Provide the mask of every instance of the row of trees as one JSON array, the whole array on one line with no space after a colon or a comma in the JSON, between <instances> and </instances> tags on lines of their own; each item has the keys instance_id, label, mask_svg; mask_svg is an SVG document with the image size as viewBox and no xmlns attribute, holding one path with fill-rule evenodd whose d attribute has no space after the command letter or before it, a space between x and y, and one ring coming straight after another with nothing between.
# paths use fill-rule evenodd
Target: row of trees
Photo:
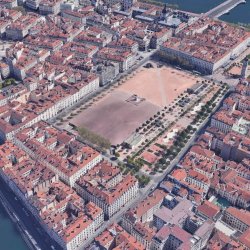
<instances>
[{"instance_id":1,"label":"row of trees","mask_svg":"<svg viewBox=\"0 0 250 250\"><path fill-rule=\"evenodd\" d=\"M140 188L141 187L145 187L150 181L150 177L149 176L141 175L137 175L134 177L136 177L139 183Z\"/></svg>"},{"instance_id":2,"label":"row of trees","mask_svg":"<svg viewBox=\"0 0 250 250\"><path fill-rule=\"evenodd\" d=\"M153 171L154 173L158 172L162 172L162 170L166 169L172 159L174 159L186 144L189 139L191 138L191 134L195 132L198 129L190 125L185 129L177 134L173 145L169 148L163 145L158 144L158 147L159 146L164 149L164 153L162 156L155 165ZM216 105L215 101L219 95L226 92L228 88L229 87L225 84L224 84L222 89L217 92L211 99L211 100L206 103L198 113L194 120L191 124L196 124L198 121L203 120L211 113L213 109ZM149 142L150 143L153 141Z\"/></svg>"},{"instance_id":3,"label":"row of trees","mask_svg":"<svg viewBox=\"0 0 250 250\"><path fill-rule=\"evenodd\" d=\"M134 160L129 156L127 158L127 164L124 164L120 162L118 164L119 167L123 173L123 174L127 174L129 173L133 175L137 178L140 187L144 187L149 183L150 179L150 177L143 175L142 175L138 173L141 168L143 165L143 160L139 158Z\"/></svg>"},{"instance_id":4,"label":"row of trees","mask_svg":"<svg viewBox=\"0 0 250 250\"><path fill-rule=\"evenodd\" d=\"M161 159L159 159L159 160L155 166L155 169L153 170L157 171L160 169L158 168L165 169L170 164L170 160L174 159L182 149L190 138L191 138L191 136L190 134L195 132L197 128L193 128L190 124L188 127L176 135L176 137L173 145L169 148L165 148L164 152Z\"/></svg>"},{"instance_id":5,"label":"row of trees","mask_svg":"<svg viewBox=\"0 0 250 250\"><path fill-rule=\"evenodd\" d=\"M172 145L169 149L165 149L163 157L157 163L163 166L165 165L163 164L168 164L168 160L166 159L170 159L170 160L174 159L185 145L190 138L191 138L191 134L195 132L197 129L191 125L189 125L189 126L178 134L175 139L174 145ZM222 89L217 92L202 108L198 113L194 120L193 120L192 124L196 124L198 121L203 120L211 113L213 109L216 105L215 101L218 97L221 94L226 92L228 88L229 87L225 84Z\"/></svg>"},{"instance_id":6,"label":"row of trees","mask_svg":"<svg viewBox=\"0 0 250 250\"><path fill-rule=\"evenodd\" d=\"M216 105L216 103L215 102L219 95L226 92L228 88L228 86L224 84L223 89L221 89L216 93L213 96L201 109L197 114L195 118L192 122L192 124L195 124L205 119L212 111Z\"/></svg>"},{"instance_id":7,"label":"row of trees","mask_svg":"<svg viewBox=\"0 0 250 250\"><path fill-rule=\"evenodd\" d=\"M81 136L82 137L88 141L92 143L105 150L110 148L111 146L111 145L110 141L105 138L104 138L101 136L96 134L88 129L84 127L80 127L82 128L78 128L78 131Z\"/></svg>"}]
</instances>

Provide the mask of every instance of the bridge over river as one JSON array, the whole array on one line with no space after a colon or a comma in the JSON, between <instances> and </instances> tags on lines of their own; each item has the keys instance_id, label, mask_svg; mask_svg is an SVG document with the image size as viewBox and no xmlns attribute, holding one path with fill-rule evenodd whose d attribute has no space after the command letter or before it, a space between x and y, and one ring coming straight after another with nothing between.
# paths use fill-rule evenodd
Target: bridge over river
<instances>
[{"instance_id":1,"label":"bridge over river","mask_svg":"<svg viewBox=\"0 0 250 250\"><path fill-rule=\"evenodd\" d=\"M209 17L212 18L217 18L224 14L228 13L230 10L234 8L238 5L244 3L246 3L246 0L228 0L226 1L212 9L205 13L204 15Z\"/></svg>"}]
</instances>

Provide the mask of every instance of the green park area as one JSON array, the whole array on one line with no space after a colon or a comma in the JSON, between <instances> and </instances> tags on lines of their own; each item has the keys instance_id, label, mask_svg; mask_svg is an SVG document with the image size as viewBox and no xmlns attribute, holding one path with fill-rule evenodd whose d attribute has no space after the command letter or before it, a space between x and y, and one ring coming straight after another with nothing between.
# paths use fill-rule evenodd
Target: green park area
<instances>
[{"instance_id":1,"label":"green park area","mask_svg":"<svg viewBox=\"0 0 250 250\"><path fill-rule=\"evenodd\" d=\"M247 57L249 60L248 64L250 65L250 53Z\"/></svg>"},{"instance_id":2,"label":"green park area","mask_svg":"<svg viewBox=\"0 0 250 250\"><path fill-rule=\"evenodd\" d=\"M82 128L78 128L78 131L81 137L85 139L91 143L94 144L99 147L103 150L106 150L110 148L111 147L111 143L105 138L104 138L97 134L84 127L80 127Z\"/></svg>"},{"instance_id":3,"label":"green park area","mask_svg":"<svg viewBox=\"0 0 250 250\"><path fill-rule=\"evenodd\" d=\"M15 79L11 78L10 78L8 79L7 79L4 81L0 83L0 89L1 89L8 86L16 84L16 83Z\"/></svg>"}]
</instances>

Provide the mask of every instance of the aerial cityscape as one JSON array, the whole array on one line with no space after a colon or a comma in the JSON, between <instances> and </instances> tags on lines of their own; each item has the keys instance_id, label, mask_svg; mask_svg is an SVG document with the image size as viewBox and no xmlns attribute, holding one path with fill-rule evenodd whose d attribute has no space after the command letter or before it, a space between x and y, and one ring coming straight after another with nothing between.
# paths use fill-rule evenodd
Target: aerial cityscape
<instances>
[{"instance_id":1,"label":"aerial cityscape","mask_svg":"<svg viewBox=\"0 0 250 250\"><path fill-rule=\"evenodd\" d=\"M250 0L26 0L0 0L0 250L221 250L250 250Z\"/></svg>"}]
</instances>

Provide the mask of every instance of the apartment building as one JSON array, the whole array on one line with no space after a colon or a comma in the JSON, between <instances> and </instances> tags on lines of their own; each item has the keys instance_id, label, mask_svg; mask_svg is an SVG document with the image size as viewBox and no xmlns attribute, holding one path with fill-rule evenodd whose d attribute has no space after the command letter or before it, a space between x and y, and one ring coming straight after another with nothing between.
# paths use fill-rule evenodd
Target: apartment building
<instances>
[{"instance_id":1,"label":"apartment building","mask_svg":"<svg viewBox=\"0 0 250 250\"><path fill-rule=\"evenodd\" d=\"M135 54L130 51L126 50L121 50L114 48L108 48L106 47L102 49L97 53L97 57L102 59L117 62L119 63L119 68L120 72L123 72L127 70L133 66L135 62L136 58L135 59Z\"/></svg>"},{"instance_id":2,"label":"apartment building","mask_svg":"<svg viewBox=\"0 0 250 250\"><path fill-rule=\"evenodd\" d=\"M3 79L5 79L9 77L10 75L10 69L9 65L5 63L0 61L0 77Z\"/></svg>"},{"instance_id":3,"label":"apartment building","mask_svg":"<svg viewBox=\"0 0 250 250\"><path fill-rule=\"evenodd\" d=\"M44 15L46 15L51 14L56 15L60 13L60 5L62 1L63 0L41 0L39 3L39 12Z\"/></svg>"},{"instance_id":4,"label":"apartment building","mask_svg":"<svg viewBox=\"0 0 250 250\"><path fill-rule=\"evenodd\" d=\"M2 89L2 90L0 93L0 106L3 106L8 104L8 102L15 99L17 101L21 103L25 102L27 100L29 93L25 87L24 85L20 84L18 85L12 85Z\"/></svg>"},{"instance_id":5,"label":"apartment building","mask_svg":"<svg viewBox=\"0 0 250 250\"><path fill-rule=\"evenodd\" d=\"M95 242L93 246L94 247L99 247L105 249L116 249L114 248L120 249L124 249L122 248L128 249L145 250L145 247L131 235L126 232L122 227L115 223L109 227L104 231L97 237L95 238Z\"/></svg>"},{"instance_id":6,"label":"apartment building","mask_svg":"<svg viewBox=\"0 0 250 250\"><path fill-rule=\"evenodd\" d=\"M207 193L210 186L210 181L208 177L192 169L188 171L187 176L185 180L185 181L202 189L206 193Z\"/></svg>"},{"instance_id":7,"label":"apartment building","mask_svg":"<svg viewBox=\"0 0 250 250\"><path fill-rule=\"evenodd\" d=\"M154 228L148 227L150 226L145 223L139 222L136 222L132 227L130 232L129 233L139 242L147 249L150 249L152 245L152 240L156 232Z\"/></svg>"},{"instance_id":8,"label":"apartment building","mask_svg":"<svg viewBox=\"0 0 250 250\"><path fill-rule=\"evenodd\" d=\"M95 63L93 71L99 76L100 82L100 86L103 86L111 82L118 76L119 72L119 63L117 62L108 61L100 59L96 59L98 60L95 60Z\"/></svg>"},{"instance_id":9,"label":"apartment building","mask_svg":"<svg viewBox=\"0 0 250 250\"><path fill-rule=\"evenodd\" d=\"M62 16L65 18L69 19L73 21L83 23L81 24L86 24L86 18L85 14L75 10L65 9L62 12ZM62 7L62 4L61 5Z\"/></svg>"},{"instance_id":10,"label":"apartment building","mask_svg":"<svg viewBox=\"0 0 250 250\"><path fill-rule=\"evenodd\" d=\"M108 47L112 48L128 50L133 51L131 52L135 53L137 52L139 47L137 42L133 40L126 37L121 37L123 38L116 38L107 45Z\"/></svg>"},{"instance_id":11,"label":"apartment building","mask_svg":"<svg viewBox=\"0 0 250 250\"><path fill-rule=\"evenodd\" d=\"M20 105L18 103L14 103L19 107L16 111L11 104L8 111L9 115L10 116L0 119L0 138L3 140L12 139L14 134L22 129L22 128L31 126L35 123L41 120L46 120L53 117L61 111L71 106L77 102L82 98L88 94L99 88L99 77L93 74L81 73L76 74L72 71L69 75L63 75L63 77L58 77L56 86L52 85L49 90L43 88L41 89L37 89L30 93L29 98ZM16 117L15 113L18 113L18 119L13 120L14 117Z\"/></svg>"},{"instance_id":12,"label":"apartment building","mask_svg":"<svg viewBox=\"0 0 250 250\"><path fill-rule=\"evenodd\" d=\"M33 158L43 163L56 174L58 175L60 179L66 183L71 187L73 187L76 181L89 170L91 169L102 160L102 156L95 150L77 141L75 137L63 131L58 130L44 122L38 122L34 126L24 129L17 134L14 139L15 144L19 146Z\"/></svg>"},{"instance_id":13,"label":"apartment building","mask_svg":"<svg viewBox=\"0 0 250 250\"><path fill-rule=\"evenodd\" d=\"M236 122L235 118L234 118L228 114L228 113L223 110L217 112L212 116L211 121L211 126L217 128L224 133L228 133L232 128L235 122Z\"/></svg>"},{"instance_id":14,"label":"apartment building","mask_svg":"<svg viewBox=\"0 0 250 250\"><path fill-rule=\"evenodd\" d=\"M216 229L213 235L209 241L205 249L207 250L211 249L218 248L218 247L222 249L225 248L240 248L238 249L243 248L244 250L244 247L240 242L235 239L233 239L228 236L222 232Z\"/></svg>"},{"instance_id":15,"label":"apartment building","mask_svg":"<svg viewBox=\"0 0 250 250\"><path fill-rule=\"evenodd\" d=\"M156 211L153 215L153 222L155 227L159 230L165 225L168 225L175 224L180 226L183 227L187 218L192 215L192 210L193 206L192 202L186 199L182 199L178 198L173 206L169 206L169 205L164 206L164 205ZM168 196L164 198L167 199L175 199L172 197L168 197ZM162 203L165 204L165 202Z\"/></svg>"},{"instance_id":16,"label":"apartment building","mask_svg":"<svg viewBox=\"0 0 250 250\"><path fill-rule=\"evenodd\" d=\"M42 0L26 0L25 3L26 6L31 9L36 10L37 10L41 1Z\"/></svg>"},{"instance_id":17,"label":"apartment building","mask_svg":"<svg viewBox=\"0 0 250 250\"><path fill-rule=\"evenodd\" d=\"M206 200L202 204L197 207L196 212L198 215L206 219L210 219L211 220L216 221L217 218L220 213L220 207L219 207L211 202Z\"/></svg>"},{"instance_id":18,"label":"apartment building","mask_svg":"<svg viewBox=\"0 0 250 250\"><path fill-rule=\"evenodd\" d=\"M222 148L221 153L222 158L226 161L228 160L232 160L238 162L239 162L246 158L249 158L250 154L250 139L248 138L244 135L240 135L236 133L232 132L226 135L223 140L223 144Z\"/></svg>"},{"instance_id":19,"label":"apartment building","mask_svg":"<svg viewBox=\"0 0 250 250\"><path fill-rule=\"evenodd\" d=\"M121 5L122 3L122 9L125 11L129 10L133 5L136 1L134 0L122 0Z\"/></svg>"},{"instance_id":20,"label":"apartment building","mask_svg":"<svg viewBox=\"0 0 250 250\"><path fill-rule=\"evenodd\" d=\"M17 7L17 0L1 0L0 3L0 5L9 9L11 9Z\"/></svg>"},{"instance_id":21,"label":"apartment building","mask_svg":"<svg viewBox=\"0 0 250 250\"><path fill-rule=\"evenodd\" d=\"M46 58L50 55L50 51L46 49L40 48L30 47L23 44L22 42L19 42L10 47L10 48L6 56L6 61L9 65L11 74L16 78L20 80L23 80L26 76L26 72L35 66L37 63L45 61Z\"/></svg>"},{"instance_id":22,"label":"apartment building","mask_svg":"<svg viewBox=\"0 0 250 250\"><path fill-rule=\"evenodd\" d=\"M109 163L105 162L101 162L89 171L76 182L75 188L84 200L92 201L93 202L103 209L105 216L109 218L119 211L123 207L136 197L138 192L138 182L133 176L129 175L123 176L119 168L113 166Z\"/></svg>"},{"instance_id":23,"label":"apartment building","mask_svg":"<svg viewBox=\"0 0 250 250\"><path fill-rule=\"evenodd\" d=\"M63 45L63 42L61 40L38 36L31 36L33 35L26 37L24 41L25 44L36 46L40 48L46 49L50 51L56 51L60 49Z\"/></svg>"},{"instance_id":24,"label":"apartment building","mask_svg":"<svg viewBox=\"0 0 250 250\"><path fill-rule=\"evenodd\" d=\"M133 231L134 224L138 222L138 227L141 227L141 223L144 223L149 222L153 220L153 215L160 207L162 203L164 198L167 194L168 193L162 190L156 189L154 192L147 197L134 208L125 213L122 218L122 227L127 231L130 233ZM149 232L150 236L152 233L150 230ZM149 244L149 242L146 243Z\"/></svg>"},{"instance_id":25,"label":"apartment building","mask_svg":"<svg viewBox=\"0 0 250 250\"><path fill-rule=\"evenodd\" d=\"M104 220L104 215L102 209L90 202L85 205L82 199L76 193L73 189L58 180L58 176L52 171L44 165L35 160L30 159L29 155L17 146L8 141L0 147L1 162L0 169L0 176L20 199L26 207L34 216L48 235L52 238L65 250L74 250L79 248L102 224Z\"/></svg>"},{"instance_id":26,"label":"apartment building","mask_svg":"<svg viewBox=\"0 0 250 250\"><path fill-rule=\"evenodd\" d=\"M197 230L194 234L191 233L185 230L179 226L174 224L170 225L169 226L165 225L156 233L152 241L152 245L150 249L154 250L173 249L191 249L189 250L203 249L206 245L211 234L213 230L213 225L210 221L206 221Z\"/></svg>"},{"instance_id":27,"label":"apartment building","mask_svg":"<svg viewBox=\"0 0 250 250\"><path fill-rule=\"evenodd\" d=\"M242 209L238 209L233 207L230 207L225 210L222 220L223 218L223 221L227 223L227 224L241 232L245 232L250 226L250 212Z\"/></svg>"},{"instance_id":28,"label":"apartment building","mask_svg":"<svg viewBox=\"0 0 250 250\"><path fill-rule=\"evenodd\" d=\"M75 42L85 43L92 45L97 46L101 48L105 47L112 39L112 35L107 32L103 31L103 30L96 27L91 27L87 29L78 34L74 39Z\"/></svg>"},{"instance_id":29,"label":"apartment building","mask_svg":"<svg viewBox=\"0 0 250 250\"><path fill-rule=\"evenodd\" d=\"M42 18L38 15L34 13L28 13L27 15L23 15L21 16L7 27L6 30L6 36L8 39L17 40L21 40L28 35L29 29L36 25L41 19Z\"/></svg>"},{"instance_id":30,"label":"apartment building","mask_svg":"<svg viewBox=\"0 0 250 250\"><path fill-rule=\"evenodd\" d=\"M228 200L232 205L240 207L246 209L250 206L250 192L248 189L249 183L250 185L250 180L243 177L239 176L236 170L228 168L226 171L221 171L220 181L216 183L216 184L213 188L216 194ZM230 164L225 165L228 167L229 165Z\"/></svg>"},{"instance_id":31,"label":"apartment building","mask_svg":"<svg viewBox=\"0 0 250 250\"><path fill-rule=\"evenodd\" d=\"M215 21L204 18L200 18L198 22L194 22L192 25L188 26L178 33L176 37L173 37L160 46L159 56L163 59L181 64L191 69L197 70L205 74L211 74L222 66L227 64L230 60L232 58L239 54L246 49L250 42L250 34L244 30L245 29L233 27L219 21Z\"/></svg>"}]
</instances>

